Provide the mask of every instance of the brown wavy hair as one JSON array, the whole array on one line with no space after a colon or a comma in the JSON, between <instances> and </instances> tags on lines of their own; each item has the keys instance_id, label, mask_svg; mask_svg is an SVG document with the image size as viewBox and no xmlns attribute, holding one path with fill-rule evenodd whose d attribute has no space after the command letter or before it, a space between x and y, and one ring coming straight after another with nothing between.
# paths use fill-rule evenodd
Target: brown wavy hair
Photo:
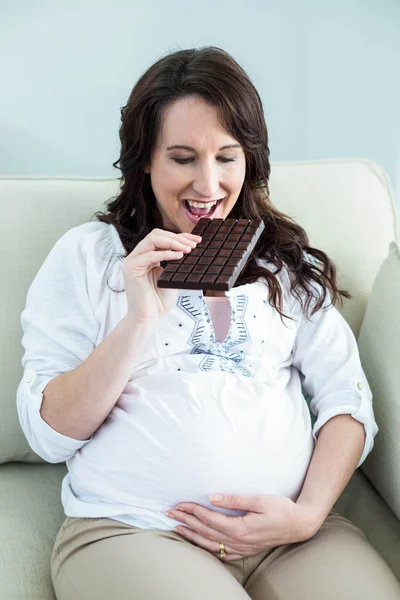
<instances>
[{"instance_id":1,"label":"brown wavy hair","mask_svg":"<svg viewBox=\"0 0 400 600\"><path fill-rule=\"evenodd\" d=\"M347 291L338 289L335 265L323 251L310 246L307 234L292 218L279 211L271 202L268 184L271 169L269 157L268 135L261 98L243 68L223 49L212 46L195 49L178 50L161 58L145 71L134 87L125 106L121 107L121 123L119 134L121 145L120 158L112 165L121 171L119 194L107 203L107 213L98 212L94 215L98 220L115 226L128 255L153 228L164 228L151 185L150 175L143 170L150 163L153 150L157 141L166 107L178 100L192 95L201 98L217 109L221 124L243 147L246 159L246 171L245 180L238 198L229 215L232 218L263 219L265 228L235 286L254 282L263 277L269 289L269 301L282 317L292 318L282 312L282 290L276 275L284 268L289 276L290 289L300 302L306 317L312 304L311 315L324 305L326 297L330 295L330 304L343 303L341 296L351 298ZM263 259L277 268L274 272L260 265L256 259ZM299 294L300 290L305 291L305 303Z\"/></svg>"}]
</instances>

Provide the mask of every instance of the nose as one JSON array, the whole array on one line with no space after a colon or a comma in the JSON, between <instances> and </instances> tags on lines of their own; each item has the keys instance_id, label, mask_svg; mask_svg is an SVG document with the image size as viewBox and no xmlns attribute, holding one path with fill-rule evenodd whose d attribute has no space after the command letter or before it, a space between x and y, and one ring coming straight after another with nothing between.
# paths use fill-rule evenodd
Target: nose
<instances>
[{"instance_id":1,"label":"nose","mask_svg":"<svg viewBox=\"0 0 400 600\"><path fill-rule=\"evenodd\" d=\"M215 166L208 164L204 164L199 167L198 174L193 182L192 187L196 194L205 199L217 199L217 196L219 188L219 175L218 170Z\"/></svg>"}]
</instances>

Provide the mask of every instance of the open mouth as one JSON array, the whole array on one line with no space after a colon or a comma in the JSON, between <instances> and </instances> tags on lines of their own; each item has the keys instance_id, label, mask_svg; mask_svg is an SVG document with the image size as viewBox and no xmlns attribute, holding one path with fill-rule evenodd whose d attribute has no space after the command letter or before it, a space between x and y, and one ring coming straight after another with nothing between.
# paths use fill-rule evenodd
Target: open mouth
<instances>
[{"instance_id":1,"label":"open mouth","mask_svg":"<svg viewBox=\"0 0 400 600\"><path fill-rule=\"evenodd\" d=\"M213 218L218 208L222 201L222 198L214 203L202 204L204 203L190 202L184 199L182 203L186 214L186 215L193 223L197 223L200 218Z\"/></svg>"}]
</instances>

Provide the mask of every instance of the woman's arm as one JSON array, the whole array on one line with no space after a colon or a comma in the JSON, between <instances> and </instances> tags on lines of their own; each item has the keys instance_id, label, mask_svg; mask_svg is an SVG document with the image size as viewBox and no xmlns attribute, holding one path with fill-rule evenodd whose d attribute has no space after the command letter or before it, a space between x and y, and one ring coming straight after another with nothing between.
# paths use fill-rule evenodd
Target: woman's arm
<instances>
[{"instance_id":1,"label":"woman's arm","mask_svg":"<svg viewBox=\"0 0 400 600\"><path fill-rule=\"evenodd\" d=\"M133 365L141 350L145 346L155 327L153 322L147 324L139 323L126 315L114 329L77 368L56 377L47 384L43 391L43 400L40 412L41 416L54 430L68 437L80 440L86 440L96 431L106 418L119 398L132 372Z\"/></svg>"},{"instance_id":2,"label":"woman's arm","mask_svg":"<svg viewBox=\"0 0 400 600\"><path fill-rule=\"evenodd\" d=\"M355 470L362 454L366 438L364 425L356 420L350 414L342 414L329 419L320 430L312 457L301 492L297 500L297 504L309 509L309 522L307 526L309 536L314 535L319 529L330 511L349 481Z\"/></svg>"}]
</instances>

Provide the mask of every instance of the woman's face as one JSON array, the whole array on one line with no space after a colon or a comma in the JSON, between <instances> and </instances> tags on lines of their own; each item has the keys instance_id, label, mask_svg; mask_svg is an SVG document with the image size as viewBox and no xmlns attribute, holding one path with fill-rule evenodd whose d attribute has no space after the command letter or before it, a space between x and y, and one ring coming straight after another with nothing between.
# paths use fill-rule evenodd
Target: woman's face
<instances>
[{"instance_id":1,"label":"woman's face","mask_svg":"<svg viewBox=\"0 0 400 600\"><path fill-rule=\"evenodd\" d=\"M199 97L188 97L175 102L166 109L162 128L149 167L144 170L150 174L152 187L165 227L175 232L191 232L198 220L203 216L211 218L226 218L237 200L244 182L246 167L244 148L219 124L216 108L209 105ZM175 146L186 146L190 148L179 148ZM231 149L225 146L235 145Z\"/></svg>"}]
</instances>

